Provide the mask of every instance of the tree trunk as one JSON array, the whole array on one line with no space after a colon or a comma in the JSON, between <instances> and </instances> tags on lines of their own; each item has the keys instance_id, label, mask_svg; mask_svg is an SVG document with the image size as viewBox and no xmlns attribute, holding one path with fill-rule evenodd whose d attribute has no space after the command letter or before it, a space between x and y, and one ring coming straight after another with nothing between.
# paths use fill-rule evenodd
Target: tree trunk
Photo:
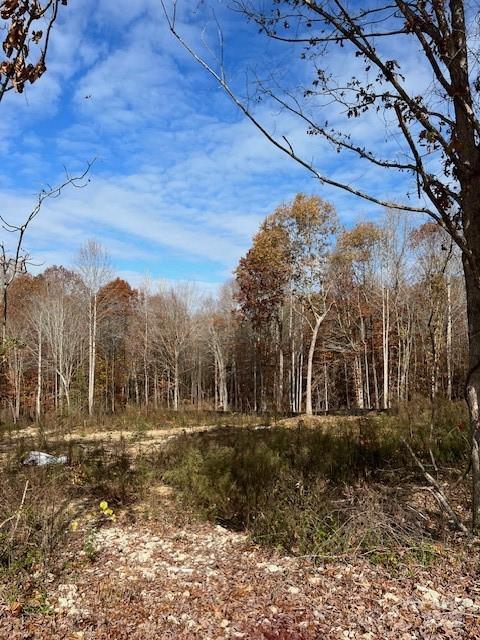
<instances>
[{"instance_id":1,"label":"tree trunk","mask_svg":"<svg viewBox=\"0 0 480 640\"><path fill-rule=\"evenodd\" d=\"M452 315L451 292L451 280L448 276L447 285L447 320L446 343L447 377L447 397L450 401L452 398Z\"/></svg>"},{"instance_id":2,"label":"tree trunk","mask_svg":"<svg viewBox=\"0 0 480 640\"><path fill-rule=\"evenodd\" d=\"M282 346L280 344L279 355L279 369L278 373L279 377L278 391L277 404L277 411L281 412L283 408L283 397L284 389L283 385L284 371L284 355Z\"/></svg>"},{"instance_id":3,"label":"tree trunk","mask_svg":"<svg viewBox=\"0 0 480 640\"><path fill-rule=\"evenodd\" d=\"M154 397L153 395L154 403L154 408L157 409L158 407L158 374L156 365L155 364L154 375Z\"/></svg>"},{"instance_id":4,"label":"tree trunk","mask_svg":"<svg viewBox=\"0 0 480 640\"><path fill-rule=\"evenodd\" d=\"M375 346L373 336L373 329L372 332L372 347L371 345L372 353L372 365L374 385L375 403L375 408L376 410L380 409L379 393L378 382L377 369L375 355Z\"/></svg>"},{"instance_id":5,"label":"tree trunk","mask_svg":"<svg viewBox=\"0 0 480 640\"><path fill-rule=\"evenodd\" d=\"M166 394L167 408L170 409L171 393L170 395L171 383L171 375L170 368L168 368L167 371L167 377Z\"/></svg>"},{"instance_id":6,"label":"tree trunk","mask_svg":"<svg viewBox=\"0 0 480 640\"><path fill-rule=\"evenodd\" d=\"M390 320L389 316L390 312L389 307L389 289L382 285L382 337L383 359L383 408L385 409L389 408L390 403L389 396L389 346Z\"/></svg>"},{"instance_id":7,"label":"tree trunk","mask_svg":"<svg viewBox=\"0 0 480 640\"><path fill-rule=\"evenodd\" d=\"M37 347L38 351L37 362L37 381L36 404L36 417L37 421L40 420L41 414L41 402L42 380L42 335L40 326L39 324L38 331L38 343Z\"/></svg>"},{"instance_id":8,"label":"tree trunk","mask_svg":"<svg viewBox=\"0 0 480 640\"><path fill-rule=\"evenodd\" d=\"M214 371L214 407L215 411L218 411L219 405L219 396L218 373L218 364L217 355L215 352Z\"/></svg>"},{"instance_id":9,"label":"tree trunk","mask_svg":"<svg viewBox=\"0 0 480 640\"><path fill-rule=\"evenodd\" d=\"M298 390L297 405L297 409L298 413L302 413L303 386L303 373L304 363L303 340L303 333L302 331L301 344L301 350L299 358L298 371Z\"/></svg>"},{"instance_id":10,"label":"tree trunk","mask_svg":"<svg viewBox=\"0 0 480 640\"><path fill-rule=\"evenodd\" d=\"M71 408L70 407L69 384L60 369L57 372L62 384L62 387L64 391L65 396L67 403L67 408Z\"/></svg>"},{"instance_id":11,"label":"tree trunk","mask_svg":"<svg viewBox=\"0 0 480 640\"><path fill-rule=\"evenodd\" d=\"M95 375L96 363L96 344L97 322L97 297L96 294L90 297L89 310L89 368L88 391L88 407L89 415L93 415L94 405Z\"/></svg>"},{"instance_id":12,"label":"tree trunk","mask_svg":"<svg viewBox=\"0 0 480 640\"><path fill-rule=\"evenodd\" d=\"M14 395L13 417L14 423L17 423L20 417L21 391L22 370L23 362L21 356L19 355L17 347L14 347L12 351L13 351L13 371Z\"/></svg>"},{"instance_id":13,"label":"tree trunk","mask_svg":"<svg viewBox=\"0 0 480 640\"><path fill-rule=\"evenodd\" d=\"M257 391L257 357L256 340L254 340L254 344L253 346L254 350L253 357L253 368L254 398L253 396L254 402L254 411L256 414L258 410Z\"/></svg>"},{"instance_id":14,"label":"tree trunk","mask_svg":"<svg viewBox=\"0 0 480 640\"><path fill-rule=\"evenodd\" d=\"M174 360L174 410L178 412L179 406L179 364L178 359L179 357L177 353L175 353Z\"/></svg>"},{"instance_id":15,"label":"tree trunk","mask_svg":"<svg viewBox=\"0 0 480 640\"><path fill-rule=\"evenodd\" d=\"M319 329L324 318L323 314L315 317L315 324L312 331L308 356L307 365L306 397L306 408L305 413L308 415L313 415L312 400L312 388L313 366L313 360Z\"/></svg>"},{"instance_id":16,"label":"tree trunk","mask_svg":"<svg viewBox=\"0 0 480 640\"><path fill-rule=\"evenodd\" d=\"M291 293L289 308L289 340L291 356L290 359L289 384L290 410L294 413L296 412L296 389L295 385L296 381L295 370L295 362L296 358L295 347L295 343L293 331L293 310L292 295Z\"/></svg>"},{"instance_id":17,"label":"tree trunk","mask_svg":"<svg viewBox=\"0 0 480 640\"><path fill-rule=\"evenodd\" d=\"M282 411L283 407L284 381L284 363L283 340L283 321L279 318L277 322L277 338L278 360L278 379L276 403L276 409L279 414Z\"/></svg>"},{"instance_id":18,"label":"tree trunk","mask_svg":"<svg viewBox=\"0 0 480 640\"><path fill-rule=\"evenodd\" d=\"M140 395L139 390L138 377L136 369L135 368L134 377L134 384L135 396L135 400L137 407L140 403Z\"/></svg>"},{"instance_id":19,"label":"tree trunk","mask_svg":"<svg viewBox=\"0 0 480 640\"><path fill-rule=\"evenodd\" d=\"M227 373L225 361L222 353L222 358L219 364L221 368L220 369L220 380L221 400L222 410L227 413L229 408L228 394L227 377Z\"/></svg>"},{"instance_id":20,"label":"tree trunk","mask_svg":"<svg viewBox=\"0 0 480 640\"><path fill-rule=\"evenodd\" d=\"M451 79L455 114L455 135L454 140L459 142L458 148L459 168L458 175L461 188L461 211L463 232L467 249L462 256L465 276L469 345L469 370L466 382L466 396L470 417L472 480L472 528L477 529L480 524L480 417L479 411L480 389L480 181L480 154L476 133L469 114L474 112L473 102L470 90L464 3L459 0L451 0L452 27L451 32L452 44L456 52L449 70Z\"/></svg>"},{"instance_id":21,"label":"tree trunk","mask_svg":"<svg viewBox=\"0 0 480 640\"><path fill-rule=\"evenodd\" d=\"M148 364L148 342L149 338L148 325L148 309L146 300L145 299L144 308L144 348L143 357L144 379L144 399L145 407L148 407L149 399L149 387Z\"/></svg>"},{"instance_id":22,"label":"tree trunk","mask_svg":"<svg viewBox=\"0 0 480 640\"><path fill-rule=\"evenodd\" d=\"M329 407L328 386L328 371L327 364L325 361L324 366L324 401L325 411L326 413L329 411Z\"/></svg>"},{"instance_id":23,"label":"tree trunk","mask_svg":"<svg viewBox=\"0 0 480 640\"><path fill-rule=\"evenodd\" d=\"M363 346L364 372L365 370L364 385L364 396L367 408L371 408L370 387L370 379L368 357L368 351L365 320L364 320L363 316L360 316L360 320L361 338Z\"/></svg>"},{"instance_id":24,"label":"tree trunk","mask_svg":"<svg viewBox=\"0 0 480 640\"><path fill-rule=\"evenodd\" d=\"M469 344L469 370L466 383L466 398L469 410L470 420L471 448L472 480L472 527L477 530L480 525L480 288L476 279L466 258L463 258L466 287L467 309Z\"/></svg>"},{"instance_id":25,"label":"tree trunk","mask_svg":"<svg viewBox=\"0 0 480 640\"><path fill-rule=\"evenodd\" d=\"M116 393L115 378L115 351L112 357L111 378L111 410L112 414L115 413L115 402L116 398L115 397Z\"/></svg>"},{"instance_id":26,"label":"tree trunk","mask_svg":"<svg viewBox=\"0 0 480 640\"><path fill-rule=\"evenodd\" d=\"M5 346L7 329L8 305L8 284L6 280L6 276L4 273L3 294L3 303L2 326L2 345ZM2 356L5 357L5 353L3 353Z\"/></svg>"},{"instance_id":27,"label":"tree trunk","mask_svg":"<svg viewBox=\"0 0 480 640\"><path fill-rule=\"evenodd\" d=\"M361 359L359 354L354 355L354 376L353 374L355 388L356 404L358 409L364 409L365 405L364 400L363 379Z\"/></svg>"},{"instance_id":28,"label":"tree trunk","mask_svg":"<svg viewBox=\"0 0 480 640\"><path fill-rule=\"evenodd\" d=\"M436 401L438 390L438 360L437 337L437 332L436 325L430 328L429 334L431 350L431 361L430 384L430 395L432 402Z\"/></svg>"}]
</instances>

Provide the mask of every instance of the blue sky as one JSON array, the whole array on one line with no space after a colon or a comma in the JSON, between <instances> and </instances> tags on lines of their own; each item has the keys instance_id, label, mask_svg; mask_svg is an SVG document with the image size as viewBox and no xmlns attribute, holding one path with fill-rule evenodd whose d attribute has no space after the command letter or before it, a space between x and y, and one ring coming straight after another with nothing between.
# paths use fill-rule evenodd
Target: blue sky
<instances>
[{"instance_id":1,"label":"blue sky","mask_svg":"<svg viewBox=\"0 0 480 640\"><path fill-rule=\"evenodd\" d=\"M145 273L156 279L197 281L203 289L214 289L229 276L264 216L297 192L317 193L334 203L345 226L381 214L374 206L323 186L271 145L244 119L215 84L178 45L165 27L159 0L81 0L64 7L54 33L45 76L22 95L10 94L1 107L0 134L2 214L9 220L20 220L30 209L40 188L61 181L64 165L72 174L96 156L88 188L65 190L60 198L47 203L27 235L26 246L36 263L73 265L78 248L88 237L97 239L108 249L117 273L137 285ZM272 66L281 72L288 67L300 80L307 77L308 67L289 51L259 37L256 28L245 23L219 0L215 7L225 32L226 67L234 87L245 93L247 68L262 76ZM405 191L405 184L338 154L305 134L302 126L267 104L260 104L256 113L278 133L286 133L297 149L335 177L368 185L372 191L384 197ZM215 47L215 27L203 3L184 0L179 17L181 30L196 48ZM351 125L356 136L386 146L396 143L385 134L384 124L371 119ZM340 53L336 63L339 69L346 64Z\"/></svg>"}]
</instances>

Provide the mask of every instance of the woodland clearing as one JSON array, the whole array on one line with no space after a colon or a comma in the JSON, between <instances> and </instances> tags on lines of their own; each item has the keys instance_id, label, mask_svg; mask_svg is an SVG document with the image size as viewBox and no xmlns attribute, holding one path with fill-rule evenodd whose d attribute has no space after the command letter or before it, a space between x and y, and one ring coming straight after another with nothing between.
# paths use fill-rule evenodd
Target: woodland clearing
<instances>
[{"instance_id":1,"label":"woodland clearing","mask_svg":"<svg viewBox=\"0 0 480 640\"><path fill-rule=\"evenodd\" d=\"M378 439L387 441L385 424L401 424L399 417L372 416L363 418L319 417L306 426L301 418L280 420L280 425L254 425L251 420L237 420L236 426L224 424L155 429L105 430L103 442L99 430L70 430L62 440L58 429L42 433L42 442L52 452L69 451L69 466L23 469L18 463L20 452L34 444L30 430L10 440L7 469L9 488L3 482L2 509L14 518L2 528L2 563L0 629L2 637L51 639L156 638L255 638L267 640L325 638L477 638L480 632L480 596L477 585L478 541L456 532L437 504L428 486L413 466L409 468L408 457L388 461L389 449L378 454ZM452 489L452 468L460 464L443 460L438 447L439 477L461 517L467 521L468 492L461 482ZM284 466L293 442L303 456ZM355 448L345 453L345 436L362 448L362 459ZM243 486L238 469L245 469L252 484ZM247 455L236 466L235 443ZM381 474L368 467L380 464L376 454L383 456ZM331 467L333 447L339 468ZM277 489L271 491L267 476L271 475ZM285 503L294 522L285 519ZM249 459L245 442L252 442Z\"/></svg>"}]
</instances>

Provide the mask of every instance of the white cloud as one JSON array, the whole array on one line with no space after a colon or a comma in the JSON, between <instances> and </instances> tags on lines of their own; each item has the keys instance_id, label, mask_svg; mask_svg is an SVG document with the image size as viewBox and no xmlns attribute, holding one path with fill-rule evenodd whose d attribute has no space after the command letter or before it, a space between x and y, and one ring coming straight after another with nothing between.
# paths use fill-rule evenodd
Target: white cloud
<instances>
[{"instance_id":1,"label":"white cloud","mask_svg":"<svg viewBox=\"0 0 480 640\"><path fill-rule=\"evenodd\" d=\"M71 264L80 245L92 235L103 242L131 283L137 282L146 269L170 280L175 269L214 289L228 275L246 249L263 216L298 191L317 192L335 201L345 223L356 219L363 211L371 215L372 207L345 194L323 186L264 139L249 122L242 118L215 84L188 57L163 26L159 0L105 0L101 3L88 0L67 6L55 30L47 74L23 96L10 96L0 126L0 151L8 160L8 175L0 176L0 201L8 220L19 219L30 210L35 192L47 179L54 185L64 163L71 172L96 156L91 185L82 190L66 190L58 200L48 202L25 239L31 253L46 264L57 263ZM304 124L264 102L256 107L256 113L280 137L285 135L298 153L338 179L354 180L380 194L402 193L405 185L364 163L353 164L336 155L320 140L306 135ZM251 47L245 46L247 28L235 19L226 22L227 47L235 38L243 48L233 55L227 50L234 82L243 91L244 78L241 69L245 61L257 64L259 71L278 49L265 47L256 35ZM385 146L384 124L374 115L351 122L351 130L358 140ZM192 6L184 1L180 17L186 37L196 46L202 45L199 24L188 18ZM308 80L309 68L299 61L292 68L298 82ZM413 80L422 87L426 78L419 72ZM341 70L346 58L340 54L334 64ZM206 37L212 45L215 33L209 30ZM398 143L391 137L388 141L391 149Z\"/></svg>"}]
</instances>

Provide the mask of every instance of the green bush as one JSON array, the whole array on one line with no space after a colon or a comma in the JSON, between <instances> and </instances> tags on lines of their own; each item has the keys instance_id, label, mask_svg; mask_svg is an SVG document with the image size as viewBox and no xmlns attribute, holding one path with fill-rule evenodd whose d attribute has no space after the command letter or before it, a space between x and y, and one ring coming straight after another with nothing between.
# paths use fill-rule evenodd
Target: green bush
<instances>
[{"instance_id":1,"label":"green bush","mask_svg":"<svg viewBox=\"0 0 480 640\"><path fill-rule=\"evenodd\" d=\"M143 490L150 476L150 469L142 463L134 465L125 443L122 441L114 447L113 451L107 451L103 446L87 452L88 454L79 458L77 465L80 478L79 490L82 494L95 497L119 505L124 505L136 499Z\"/></svg>"},{"instance_id":2,"label":"green bush","mask_svg":"<svg viewBox=\"0 0 480 640\"><path fill-rule=\"evenodd\" d=\"M340 420L331 431L299 425L295 428L246 429L222 428L206 433L186 435L171 442L155 461L163 480L180 490L183 499L210 519L234 528L247 528L256 540L303 554L324 555L342 555L348 553L364 553L385 564L393 565L398 553L412 553L416 559L431 556L423 537L424 531L408 510L397 513L397 501L382 495L379 489L388 470L396 470L392 477L398 480L400 468L407 473L418 472L404 444L406 439L428 466L431 462L430 449L438 464L460 465L465 459L467 447L462 420L462 407L449 405L438 409L432 429L431 412L418 411L407 419L405 409L396 414L362 418L357 421ZM352 497L349 493L351 487L358 487Z\"/></svg>"}]
</instances>

